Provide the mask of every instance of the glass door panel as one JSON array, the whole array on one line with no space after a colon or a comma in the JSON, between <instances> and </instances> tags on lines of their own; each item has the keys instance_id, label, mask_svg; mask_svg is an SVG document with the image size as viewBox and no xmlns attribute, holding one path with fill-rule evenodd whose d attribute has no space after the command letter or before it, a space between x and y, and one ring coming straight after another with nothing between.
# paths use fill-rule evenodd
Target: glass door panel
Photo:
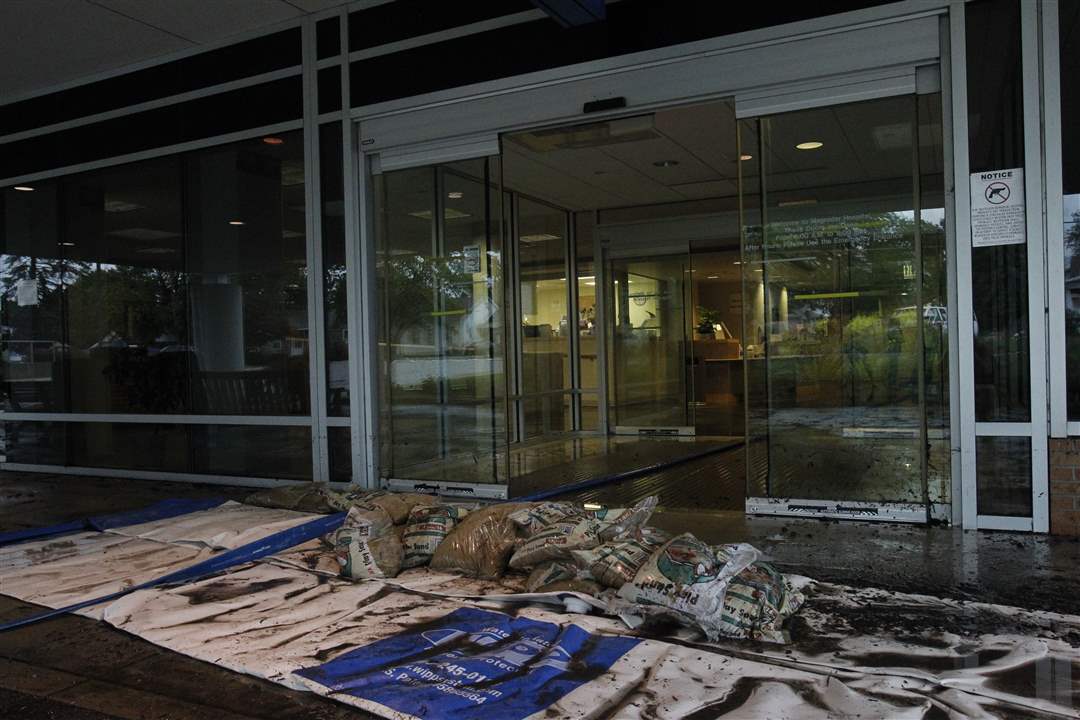
<instances>
[{"instance_id":1,"label":"glass door panel","mask_svg":"<svg viewBox=\"0 0 1080 720\"><path fill-rule=\"evenodd\" d=\"M926 504L929 498L926 480L926 366L934 365L939 378L944 360L939 342L931 359L924 355L929 327L940 333L946 314L936 291L945 262L925 262L923 238L941 238L943 213L921 213L919 191L919 124L914 95L783 114L741 122L743 164L743 295L749 407L749 495L758 497L865 502ZM944 245L936 241L926 245L940 255Z\"/></svg>"},{"instance_id":2,"label":"glass door panel","mask_svg":"<svg viewBox=\"0 0 1080 720\"><path fill-rule=\"evenodd\" d=\"M680 254L614 259L610 261L611 324L613 425L617 427L671 429L693 427L692 413L688 400L691 395L687 379L689 325L692 315L687 297L691 270L689 257L685 252Z\"/></svg>"},{"instance_id":3,"label":"glass door panel","mask_svg":"<svg viewBox=\"0 0 1080 720\"><path fill-rule=\"evenodd\" d=\"M480 159L374 175L375 215L380 303L380 420L381 473L386 478L480 483L506 482L506 384L502 286L501 194L490 180L499 175L495 159Z\"/></svg>"}]
</instances>

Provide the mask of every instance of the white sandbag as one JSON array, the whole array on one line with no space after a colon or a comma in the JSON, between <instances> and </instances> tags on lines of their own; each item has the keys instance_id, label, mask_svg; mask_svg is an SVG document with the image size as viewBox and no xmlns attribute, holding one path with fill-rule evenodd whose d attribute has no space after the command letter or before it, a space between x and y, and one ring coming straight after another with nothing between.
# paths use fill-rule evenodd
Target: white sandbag
<instances>
[{"instance_id":1,"label":"white sandbag","mask_svg":"<svg viewBox=\"0 0 1080 720\"><path fill-rule=\"evenodd\" d=\"M404 568L417 567L429 564L439 545L460 520L468 514L468 509L459 506L445 505L417 506L410 511L403 537L404 551Z\"/></svg>"},{"instance_id":2,"label":"white sandbag","mask_svg":"<svg viewBox=\"0 0 1080 720\"><path fill-rule=\"evenodd\" d=\"M671 539L671 534L657 528L646 526L621 539L608 542L591 549L571 551L571 555L578 567L585 571L603 586L617 589L632 581L638 571L648 560L653 553Z\"/></svg>"},{"instance_id":3,"label":"white sandbag","mask_svg":"<svg viewBox=\"0 0 1080 720\"><path fill-rule=\"evenodd\" d=\"M755 562L731 579L724 598L722 612L718 622L720 634L727 637L742 638L772 642L785 642L782 626L785 621L797 612L804 602L804 597L785 576L767 563ZM726 547L714 548L722 558L727 552Z\"/></svg>"},{"instance_id":4,"label":"white sandbag","mask_svg":"<svg viewBox=\"0 0 1080 720\"><path fill-rule=\"evenodd\" d=\"M729 625L721 619L725 595L729 582L758 558L758 550L747 544L728 546L723 556L719 556L711 547L687 533L674 538L655 552L636 574L633 581L621 587L611 609L617 614L635 614L643 616L663 616L702 630L709 639L715 641L728 631Z\"/></svg>"}]
</instances>

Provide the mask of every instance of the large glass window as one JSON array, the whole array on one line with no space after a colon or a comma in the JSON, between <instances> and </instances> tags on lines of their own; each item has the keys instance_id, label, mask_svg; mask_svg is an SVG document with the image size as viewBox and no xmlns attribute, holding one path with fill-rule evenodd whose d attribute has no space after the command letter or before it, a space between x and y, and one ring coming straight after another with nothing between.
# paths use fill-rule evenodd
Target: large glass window
<instances>
[{"instance_id":1,"label":"large glass window","mask_svg":"<svg viewBox=\"0 0 1080 720\"><path fill-rule=\"evenodd\" d=\"M1080 2L1059 2L1059 6L1062 147L1065 297L1067 399L1068 420L1080 421L1080 136L1076 130L1080 125Z\"/></svg>"},{"instance_id":2,"label":"large glass window","mask_svg":"<svg viewBox=\"0 0 1080 720\"><path fill-rule=\"evenodd\" d=\"M1030 372L1028 316L1027 245L1023 244L972 248L972 295L974 318L974 370L976 419L981 422L1010 421L1021 422L1030 420ZM1020 167L1024 165L1023 111L1019 4L1008 0L981 0L966 7L970 171L974 173Z\"/></svg>"},{"instance_id":3,"label":"large glass window","mask_svg":"<svg viewBox=\"0 0 1080 720\"><path fill-rule=\"evenodd\" d=\"M321 215L323 251L324 285L325 349L327 368L327 413L332 416L346 416L350 415L349 360L347 323L347 300L345 227L342 143L342 131L340 123L328 123L320 127Z\"/></svg>"},{"instance_id":4,"label":"large glass window","mask_svg":"<svg viewBox=\"0 0 1080 720\"><path fill-rule=\"evenodd\" d=\"M3 411L149 414L308 415L310 411L303 142L300 133L286 133L4 189L0 194L0 371ZM244 467L223 459L201 470L191 461L198 448L235 448L239 439L274 435L261 427L216 426L199 433L165 424L111 423L57 423L31 430L31 423L5 423L9 450L18 443L43 448L52 463L109 467L310 477L310 448L296 450L284 466ZM292 429L287 444L280 437L263 445L300 449ZM158 455L142 457L139 448L154 447Z\"/></svg>"}]
</instances>

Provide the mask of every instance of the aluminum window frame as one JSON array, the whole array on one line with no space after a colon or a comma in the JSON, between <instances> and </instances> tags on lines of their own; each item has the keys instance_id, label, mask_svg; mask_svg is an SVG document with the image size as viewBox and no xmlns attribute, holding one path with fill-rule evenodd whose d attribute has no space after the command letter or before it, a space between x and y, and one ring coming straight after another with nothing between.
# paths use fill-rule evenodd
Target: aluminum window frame
<instances>
[{"instance_id":1,"label":"aluminum window frame","mask_svg":"<svg viewBox=\"0 0 1080 720\"><path fill-rule=\"evenodd\" d=\"M1049 531L1048 404L1048 347L1046 250L1048 234L1044 203L1045 180L1043 167L1044 141L1041 126L1044 58L1040 54L1040 3L1020 3L1022 77L1036 80L1023 82L1023 122L1028 303L1030 398L1031 414L1028 422L985 422L976 420L974 377L974 334L969 330L974 322L969 178L970 174L969 146L965 2L955 0L950 8L950 64L952 69L953 173L953 194L957 288L957 360L961 369L958 373L960 414L961 516L964 529L977 529L1044 532ZM978 501L976 444L979 437L1012 437L1030 439L1032 512L1031 518L979 514Z\"/></svg>"},{"instance_id":2,"label":"aluminum window frame","mask_svg":"<svg viewBox=\"0 0 1080 720\"><path fill-rule=\"evenodd\" d=\"M1080 435L1080 422L1069 421L1067 402L1067 341L1065 327L1065 274L1063 212L1063 160L1060 71L1060 31L1057 4L1040 1L1039 6L1039 27L1041 46L1041 87L1043 118L1042 148L1044 153L1045 221L1046 255L1050 436L1057 438Z\"/></svg>"}]
</instances>

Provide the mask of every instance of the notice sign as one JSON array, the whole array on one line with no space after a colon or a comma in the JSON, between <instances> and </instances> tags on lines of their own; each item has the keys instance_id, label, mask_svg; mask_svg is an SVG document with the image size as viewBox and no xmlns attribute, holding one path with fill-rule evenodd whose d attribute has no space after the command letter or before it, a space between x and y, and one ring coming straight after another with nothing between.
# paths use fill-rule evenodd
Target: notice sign
<instances>
[{"instance_id":1,"label":"notice sign","mask_svg":"<svg viewBox=\"0 0 1080 720\"><path fill-rule=\"evenodd\" d=\"M1026 242L1026 227L1024 189L1024 168L1007 169L970 174L972 246L979 247L1013 244L1022 244Z\"/></svg>"},{"instance_id":2,"label":"notice sign","mask_svg":"<svg viewBox=\"0 0 1080 720\"><path fill-rule=\"evenodd\" d=\"M477 273L481 272L480 248L479 245L467 245L462 248L463 262L463 272L468 273Z\"/></svg>"},{"instance_id":3,"label":"notice sign","mask_svg":"<svg viewBox=\"0 0 1080 720\"><path fill-rule=\"evenodd\" d=\"M18 306L22 307L39 305L39 294L38 280L34 278L19 280L16 284L16 298Z\"/></svg>"}]
</instances>

